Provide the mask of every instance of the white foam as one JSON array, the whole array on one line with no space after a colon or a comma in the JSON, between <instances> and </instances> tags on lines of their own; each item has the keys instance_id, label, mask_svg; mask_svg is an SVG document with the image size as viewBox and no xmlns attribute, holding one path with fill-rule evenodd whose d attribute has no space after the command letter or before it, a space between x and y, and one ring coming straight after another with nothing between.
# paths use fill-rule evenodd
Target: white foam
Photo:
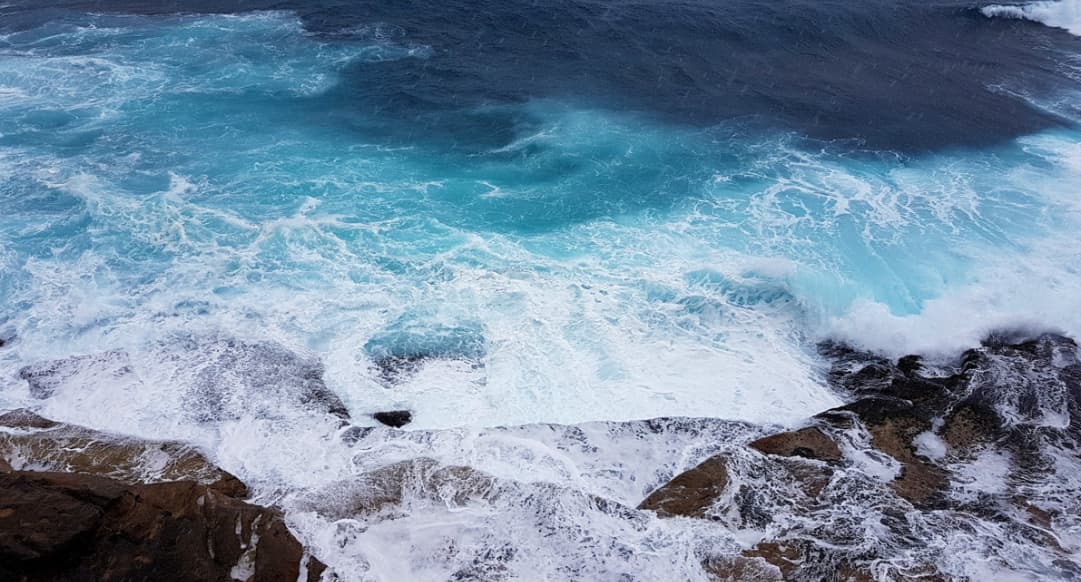
<instances>
[{"instance_id":1,"label":"white foam","mask_svg":"<svg viewBox=\"0 0 1081 582\"><path fill-rule=\"evenodd\" d=\"M1032 20L1050 26L1067 30L1074 35L1081 36L1081 0L1047 0L1018 5L993 5L982 7L981 12L988 17L997 17Z\"/></svg>"}]
</instances>

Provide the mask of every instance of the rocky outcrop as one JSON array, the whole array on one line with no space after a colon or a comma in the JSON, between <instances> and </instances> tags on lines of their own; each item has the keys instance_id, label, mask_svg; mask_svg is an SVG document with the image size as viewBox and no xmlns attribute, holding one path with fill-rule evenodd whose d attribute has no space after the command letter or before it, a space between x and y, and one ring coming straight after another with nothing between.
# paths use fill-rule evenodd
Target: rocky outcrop
<instances>
[{"instance_id":1,"label":"rocky outcrop","mask_svg":"<svg viewBox=\"0 0 1081 582\"><path fill-rule=\"evenodd\" d=\"M1069 338L1050 334L1028 339L994 336L954 361L929 362L915 355L894 361L837 344L822 345L822 352L834 361L828 381L851 402L816 415L810 427L768 435L709 459L652 492L639 506L663 517L680 516L719 519L728 527L770 532L766 538L737 554L704 559L702 568L716 580L865 580L879 579L950 580L933 562L910 558L902 565L887 562L889 551L921 549L927 538L939 535L937 528L966 528L972 520L991 520L1005 534L1046 548L1051 568L1040 575L1076 576L1081 570L1062 543L1056 526L1075 522L1053 509L1062 505L1052 492L1070 489L1074 464L1061 462L1081 449L1081 364L1076 343ZM879 512L873 531L866 531L862 515L850 521L844 507L856 499L863 511Z\"/></svg>"},{"instance_id":2,"label":"rocky outcrop","mask_svg":"<svg viewBox=\"0 0 1081 582\"><path fill-rule=\"evenodd\" d=\"M274 581L317 580L325 567L305 553L276 510L246 503L247 488L234 476L212 464L198 449L177 442L140 440L49 420L24 409L0 413L0 579L25 582L137 580L174 581Z\"/></svg>"},{"instance_id":3,"label":"rocky outcrop","mask_svg":"<svg viewBox=\"0 0 1081 582\"><path fill-rule=\"evenodd\" d=\"M180 442L143 440L106 433L74 425L54 422L26 410L16 410L0 414L0 428L13 429L0 432L0 461L14 469L74 473L107 477L128 483L139 483L161 481L190 480L231 496L243 498L247 495L247 489L239 479L213 464L198 449Z\"/></svg>"},{"instance_id":4,"label":"rocky outcrop","mask_svg":"<svg viewBox=\"0 0 1081 582\"><path fill-rule=\"evenodd\" d=\"M819 460L832 463L840 462L843 457L840 449L835 441L824 433L820 428L813 426L794 431L779 433L767 436L750 443L750 447L766 454L789 457L793 456Z\"/></svg>"},{"instance_id":5,"label":"rocky outcrop","mask_svg":"<svg viewBox=\"0 0 1081 582\"><path fill-rule=\"evenodd\" d=\"M720 498L728 484L727 460L722 456L716 456L708 459L697 466L676 476L669 482L649 495L637 508L655 511L659 516L666 517L680 516L687 517L702 517Z\"/></svg>"},{"instance_id":6,"label":"rocky outcrop","mask_svg":"<svg viewBox=\"0 0 1081 582\"><path fill-rule=\"evenodd\" d=\"M99 582L139 580L172 581L220 581L285 582L317 580L325 566L305 554L276 511L248 504L203 484L187 481L135 485L97 476L59 473L15 471L0 474L0 579L16 581L76 581Z\"/></svg>"}]
</instances>

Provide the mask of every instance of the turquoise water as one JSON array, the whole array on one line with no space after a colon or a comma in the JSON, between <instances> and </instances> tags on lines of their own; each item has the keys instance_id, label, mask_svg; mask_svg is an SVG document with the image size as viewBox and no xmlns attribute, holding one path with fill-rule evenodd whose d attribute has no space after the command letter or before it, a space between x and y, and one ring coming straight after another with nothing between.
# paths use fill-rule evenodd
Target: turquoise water
<instances>
[{"instance_id":1,"label":"turquoise water","mask_svg":"<svg viewBox=\"0 0 1081 582\"><path fill-rule=\"evenodd\" d=\"M377 28L345 38L312 35L291 12L200 16L80 16L6 34L0 41L0 289L3 326L21 339L5 357L9 365L108 347L135 350L163 331L212 329L244 336L268 337L324 358L330 385L357 409L406 404L428 425L581 420L685 414L756 420L796 418L836 401L816 374L815 341L834 335L887 351L952 349L970 343L995 326L1031 324L1079 330L1072 290L1078 282L1077 188L1081 162L1077 129L1055 129L993 145L918 154L869 150L849 141L818 141L739 117L703 127L677 123L640 111L601 108L595 100L542 98L444 110L433 106L410 118L356 105L357 95L387 91L386 80L343 75L358 64L430 59L434 49ZM413 353L437 357L402 386L388 388L373 363L380 357Z\"/></svg>"}]
</instances>

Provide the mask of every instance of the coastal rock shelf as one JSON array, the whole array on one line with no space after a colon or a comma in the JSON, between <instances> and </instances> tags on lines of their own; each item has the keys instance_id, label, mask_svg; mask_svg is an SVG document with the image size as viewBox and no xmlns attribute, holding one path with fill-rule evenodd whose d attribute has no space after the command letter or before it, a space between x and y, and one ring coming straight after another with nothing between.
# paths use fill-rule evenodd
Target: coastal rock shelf
<instances>
[{"instance_id":1,"label":"coastal rock shelf","mask_svg":"<svg viewBox=\"0 0 1081 582\"><path fill-rule=\"evenodd\" d=\"M0 579L18 581L118 581L141 580L286 582L318 580L326 566L309 556L285 524L280 511L244 502L248 490L238 479L210 463L199 451L179 443L143 441L55 422L23 410L0 414Z\"/></svg>"},{"instance_id":2,"label":"coastal rock shelf","mask_svg":"<svg viewBox=\"0 0 1081 582\"><path fill-rule=\"evenodd\" d=\"M1065 578L1081 574L1070 532L1080 527L1069 485L1081 460L1081 362L1073 339L1047 334L1029 340L994 336L955 359L930 361L911 355L895 361L838 344L822 344L822 353L834 363L827 378L848 403L819 413L790 431L711 419L665 418L641 421L434 431L355 426L337 430L337 444L352 454L352 470L329 483L273 493L274 509L244 501L249 488L193 447L178 442L141 440L53 421L23 409L0 414L0 578L16 580L334 580L394 567L393 556L418 550L416 546L357 546L372 531L431 523L431 511L453 521L466 514L536 529L552 544L581 535L568 526L570 514L587 511L608 530L643 536L680 535L707 580L957 580L942 549L943 532L966 532L995 523L1002 544L1021 543L1035 556L1025 571ZM459 545L443 547L444 559L461 561L450 578L465 580L510 580L520 547L467 530ZM513 449L485 447L485 443L527 447L504 461L525 462L537 472L532 478L509 477L504 464L491 461ZM589 571L568 561L568 572L589 577ZM329 546L348 553L323 556ZM578 466L578 478L563 472Z\"/></svg>"}]
</instances>

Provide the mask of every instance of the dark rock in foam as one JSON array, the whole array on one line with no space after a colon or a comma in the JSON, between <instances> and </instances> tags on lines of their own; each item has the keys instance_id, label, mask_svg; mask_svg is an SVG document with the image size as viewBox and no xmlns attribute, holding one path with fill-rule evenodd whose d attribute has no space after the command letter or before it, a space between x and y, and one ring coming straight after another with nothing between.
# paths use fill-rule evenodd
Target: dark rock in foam
<instances>
[{"instance_id":1,"label":"dark rock in foam","mask_svg":"<svg viewBox=\"0 0 1081 582\"><path fill-rule=\"evenodd\" d=\"M1028 339L1012 334L995 336L952 362L930 363L914 355L892 360L836 344L823 344L822 351L834 361L828 380L842 393L854 398L849 404L818 414L814 426L759 438L748 445L769 456L747 455L737 447L677 476L653 492L640 506L664 516L706 517L724 521L727 527L747 527L769 531L776 515L796 516L777 533L738 555L722 554L705 558L703 568L716 579L809 580L837 578L872 580L872 572L889 565L891 552L923 540L930 522L957 528L975 518L993 521L1002 531L1046 549L1057 575L1070 578L1081 568L1057 540L1063 522L1061 496L1075 477L1060 461L1081 449L1081 366L1075 341L1051 333ZM969 482L962 471L967 463L989 453L1009 460L1008 475L1002 476L1003 491L979 491L977 495L956 493L955 484ZM900 472L884 487L858 463L846 457L852 447L867 460L887 455L899 464ZM847 520L845 506L862 498L856 521L865 520L863 510L881 511L873 545L860 542L868 530ZM948 580L933 562L920 558L896 573L910 579ZM701 470L721 457L727 459L721 472ZM808 462L800 457L830 461L830 465Z\"/></svg>"},{"instance_id":2,"label":"dark rock in foam","mask_svg":"<svg viewBox=\"0 0 1081 582\"><path fill-rule=\"evenodd\" d=\"M412 421L412 413L407 410L397 410L395 411L377 412L372 415L374 419L383 424L390 427L399 428L408 424Z\"/></svg>"},{"instance_id":3,"label":"dark rock in foam","mask_svg":"<svg viewBox=\"0 0 1081 582\"><path fill-rule=\"evenodd\" d=\"M120 351L109 351L96 354L74 356L66 358L37 363L23 367L19 372L19 377L27 381L31 397L42 399L52 396L56 390L78 375L90 372L100 377L111 377L118 378L132 375L133 371L127 354Z\"/></svg>"}]
</instances>

